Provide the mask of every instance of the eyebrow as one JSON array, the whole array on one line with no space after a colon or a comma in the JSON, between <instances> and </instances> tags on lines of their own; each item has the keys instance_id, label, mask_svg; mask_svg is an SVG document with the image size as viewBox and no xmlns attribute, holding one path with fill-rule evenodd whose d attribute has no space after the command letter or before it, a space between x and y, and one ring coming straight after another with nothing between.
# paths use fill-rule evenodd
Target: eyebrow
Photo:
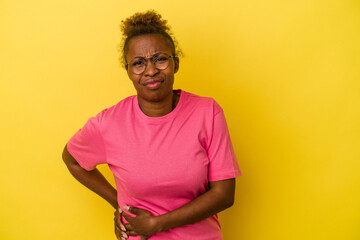
<instances>
[{"instance_id":1,"label":"eyebrow","mask_svg":"<svg viewBox=\"0 0 360 240\"><path fill-rule=\"evenodd\" d=\"M147 58L143 56L136 56L133 58L132 59L136 58L140 58L149 59L155 56L156 55L160 54L161 53L167 54L167 55L171 56L171 54L164 52L158 52L154 53L151 57Z\"/></svg>"},{"instance_id":2,"label":"eyebrow","mask_svg":"<svg viewBox=\"0 0 360 240\"><path fill-rule=\"evenodd\" d=\"M169 54L164 52L158 52L154 54L150 57L148 58L146 58L142 56L138 56L131 58L129 62L126 63L130 63L130 61L136 58L141 58L147 60L147 59L151 59L156 55L163 53L168 55L168 56L172 57L173 56Z\"/></svg>"}]
</instances>

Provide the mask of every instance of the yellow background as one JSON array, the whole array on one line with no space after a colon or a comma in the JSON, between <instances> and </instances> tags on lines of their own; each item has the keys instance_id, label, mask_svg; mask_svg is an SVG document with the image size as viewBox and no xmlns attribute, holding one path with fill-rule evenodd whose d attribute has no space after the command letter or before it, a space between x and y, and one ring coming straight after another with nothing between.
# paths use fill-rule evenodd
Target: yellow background
<instances>
[{"instance_id":1,"label":"yellow background","mask_svg":"<svg viewBox=\"0 0 360 240\"><path fill-rule=\"evenodd\" d=\"M0 239L9 240L31 239L42 240L86 239L90 240L115 239L113 231L113 210L110 205L78 183L68 172L61 158L63 147L70 137L92 116L135 92L125 72L119 65L117 47L120 40L119 22L137 11L156 9L168 20L184 52L175 86L190 92L215 98L224 109L234 146L243 175L237 182L236 202L233 207L220 214L225 239L254 240L296 240L300 239L353 240L360 239L360 178L360 2L356 0L271 1L265 0L180 1L162 0L145 1L43 0L0 0L0 114L0 158ZM106 166L100 166L101 171L113 182L111 173Z\"/></svg>"}]
</instances>

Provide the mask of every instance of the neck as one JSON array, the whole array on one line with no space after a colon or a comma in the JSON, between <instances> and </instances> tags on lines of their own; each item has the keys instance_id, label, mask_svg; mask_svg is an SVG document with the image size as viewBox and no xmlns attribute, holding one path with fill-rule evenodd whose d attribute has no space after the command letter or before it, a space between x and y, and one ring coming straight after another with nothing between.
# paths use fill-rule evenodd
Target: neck
<instances>
[{"instance_id":1,"label":"neck","mask_svg":"<svg viewBox=\"0 0 360 240\"><path fill-rule=\"evenodd\" d=\"M144 114L150 117L158 117L163 116L169 113L174 109L177 104L178 100L178 96L176 94L172 93L163 100L158 102L147 101L143 99L138 97L138 102L141 109Z\"/></svg>"}]
</instances>

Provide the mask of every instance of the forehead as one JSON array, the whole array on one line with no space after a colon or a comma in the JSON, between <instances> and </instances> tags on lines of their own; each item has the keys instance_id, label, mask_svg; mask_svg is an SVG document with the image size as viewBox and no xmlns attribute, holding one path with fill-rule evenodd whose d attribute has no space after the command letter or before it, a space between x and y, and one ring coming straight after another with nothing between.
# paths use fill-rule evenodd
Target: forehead
<instances>
[{"instance_id":1,"label":"forehead","mask_svg":"<svg viewBox=\"0 0 360 240\"><path fill-rule=\"evenodd\" d=\"M142 57L146 58L151 57L156 53L161 52L171 55L172 51L171 50L170 42L161 35L157 34L145 34L147 35L143 35L137 36L131 39L128 45L127 49L126 58L129 60L135 57Z\"/></svg>"}]
</instances>

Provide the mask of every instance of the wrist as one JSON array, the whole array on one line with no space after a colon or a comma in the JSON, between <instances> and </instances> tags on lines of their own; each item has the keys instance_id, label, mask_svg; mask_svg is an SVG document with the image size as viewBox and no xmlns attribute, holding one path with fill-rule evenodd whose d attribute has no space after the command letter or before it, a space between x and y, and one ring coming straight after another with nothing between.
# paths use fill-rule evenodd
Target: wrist
<instances>
[{"instance_id":1,"label":"wrist","mask_svg":"<svg viewBox=\"0 0 360 240\"><path fill-rule=\"evenodd\" d=\"M116 209L120 208L119 207L117 199L117 193L115 189L113 190L115 191L112 191L110 196L109 196L107 200L109 203L111 205Z\"/></svg>"},{"instance_id":2,"label":"wrist","mask_svg":"<svg viewBox=\"0 0 360 240\"><path fill-rule=\"evenodd\" d=\"M166 219L166 215L158 215L158 217L157 215L155 219L156 221L155 228L158 233L166 231L170 229L171 227L169 225L167 220Z\"/></svg>"}]
</instances>

